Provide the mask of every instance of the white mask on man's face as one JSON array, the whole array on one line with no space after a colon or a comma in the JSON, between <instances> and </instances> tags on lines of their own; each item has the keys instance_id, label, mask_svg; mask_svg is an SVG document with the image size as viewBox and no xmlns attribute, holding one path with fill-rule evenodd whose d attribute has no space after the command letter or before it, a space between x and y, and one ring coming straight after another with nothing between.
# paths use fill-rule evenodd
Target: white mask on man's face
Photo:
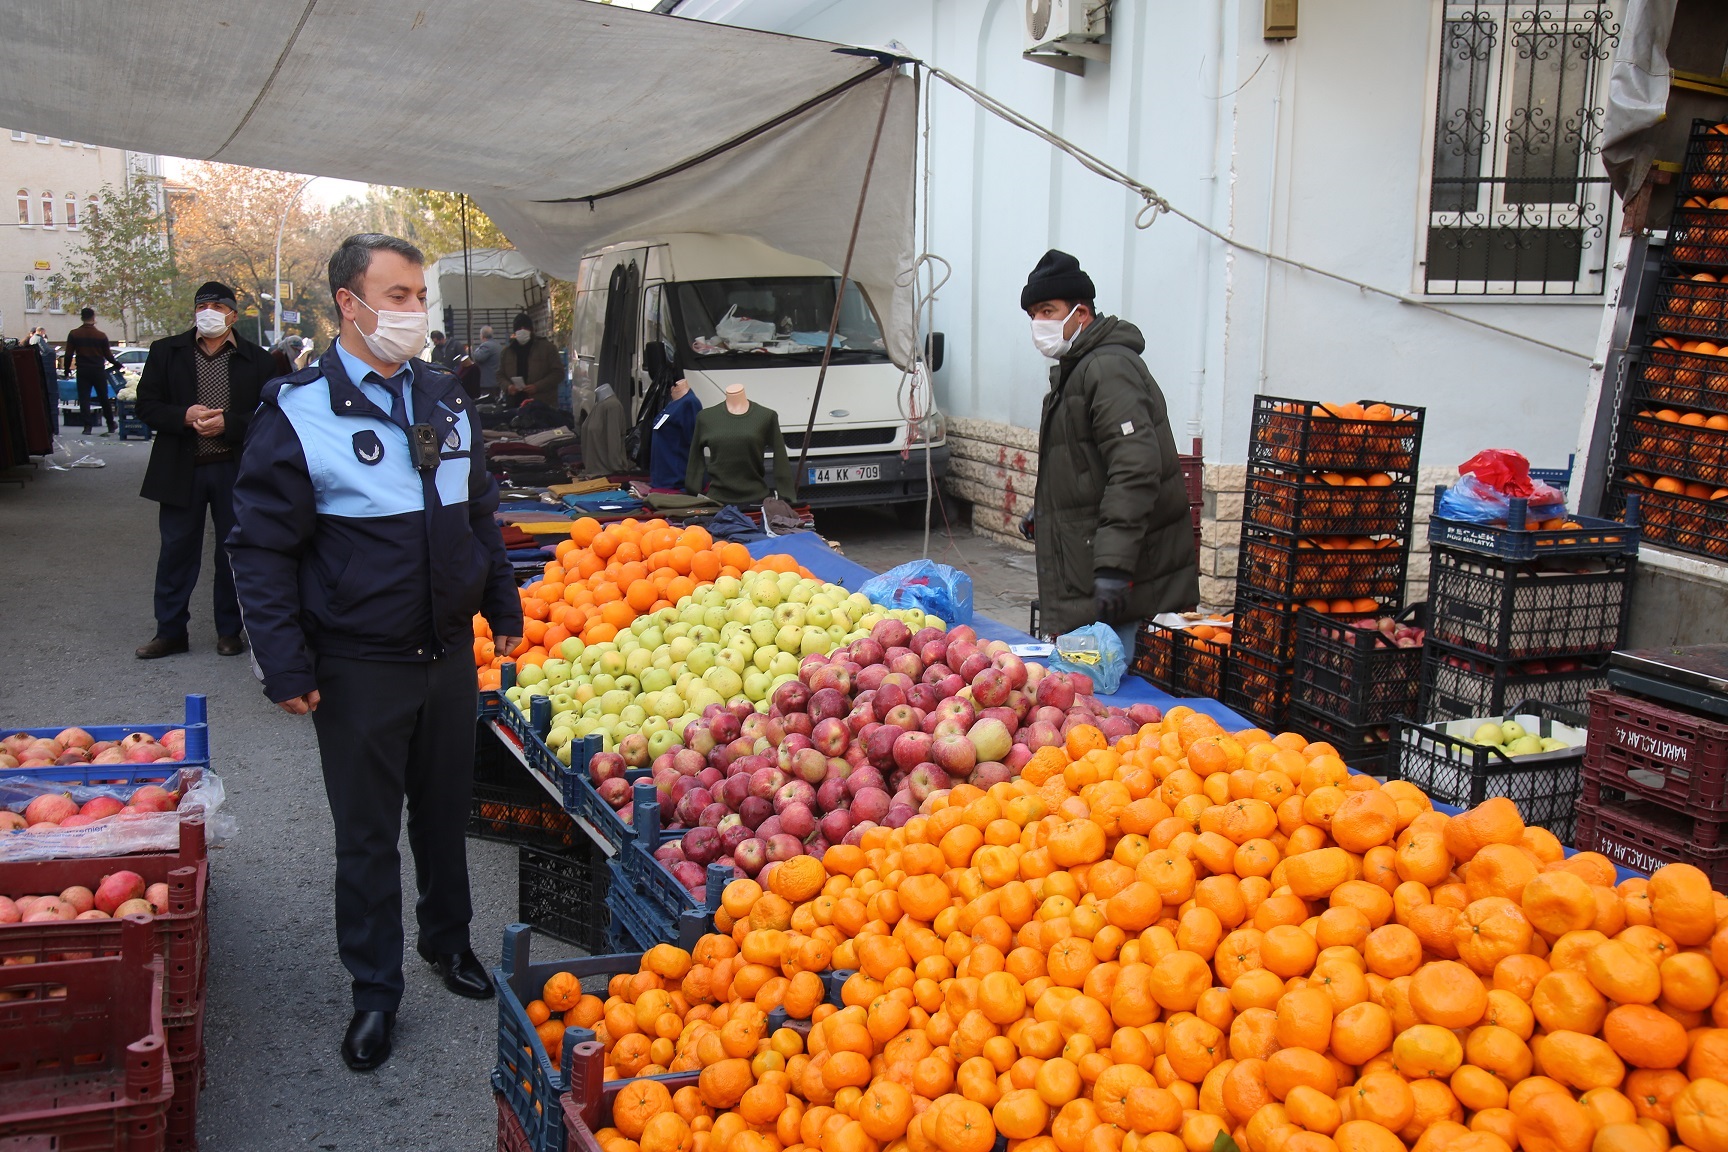
<instances>
[{"instance_id":1,"label":"white mask on man's face","mask_svg":"<svg viewBox=\"0 0 1728 1152\"><path fill-rule=\"evenodd\" d=\"M1064 332L1067 324L1077 311L1078 305L1075 305L1066 316L1060 319L1035 319L1031 320L1032 339L1035 346L1042 355L1052 359L1058 359L1068 351L1072 344L1072 338L1065 336Z\"/></svg>"},{"instance_id":2,"label":"white mask on man's face","mask_svg":"<svg viewBox=\"0 0 1728 1152\"><path fill-rule=\"evenodd\" d=\"M532 331L527 329L518 329L513 333L513 337L518 344L525 345L532 339Z\"/></svg>"},{"instance_id":3,"label":"white mask on man's face","mask_svg":"<svg viewBox=\"0 0 1728 1152\"><path fill-rule=\"evenodd\" d=\"M430 317L426 311L398 311L374 309L356 294L355 301L379 318L373 333L360 332L363 341L372 353L387 363L402 363L418 354L426 346Z\"/></svg>"},{"instance_id":4,"label":"white mask on man's face","mask_svg":"<svg viewBox=\"0 0 1728 1152\"><path fill-rule=\"evenodd\" d=\"M202 308L195 312L195 325L199 336L209 339L216 339L225 334L229 326L229 318L217 308Z\"/></svg>"}]
</instances>

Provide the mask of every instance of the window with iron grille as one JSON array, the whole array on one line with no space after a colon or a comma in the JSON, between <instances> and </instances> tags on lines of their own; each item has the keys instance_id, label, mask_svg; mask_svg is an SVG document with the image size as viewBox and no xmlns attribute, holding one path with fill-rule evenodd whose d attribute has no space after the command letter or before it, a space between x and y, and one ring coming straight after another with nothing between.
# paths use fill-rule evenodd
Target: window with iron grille
<instances>
[{"instance_id":1,"label":"window with iron grille","mask_svg":"<svg viewBox=\"0 0 1728 1152\"><path fill-rule=\"evenodd\" d=\"M1601 294L1613 230L1613 197L1600 157L1608 66L1620 31L1614 4L1606 0L1465 2L1443 0L1440 24L1428 202L1421 274L1422 290L1430 294L1544 296Z\"/></svg>"}]
</instances>

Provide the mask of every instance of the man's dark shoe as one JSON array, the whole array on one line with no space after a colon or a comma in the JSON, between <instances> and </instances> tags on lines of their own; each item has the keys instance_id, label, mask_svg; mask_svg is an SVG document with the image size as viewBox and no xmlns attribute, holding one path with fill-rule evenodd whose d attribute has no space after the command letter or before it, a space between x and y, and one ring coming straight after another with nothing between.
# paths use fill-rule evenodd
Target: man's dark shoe
<instances>
[{"instance_id":1,"label":"man's dark shoe","mask_svg":"<svg viewBox=\"0 0 1728 1152\"><path fill-rule=\"evenodd\" d=\"M484 1000L494 997L493 988L484 968L469 948L456 953L434 953L422 947L416 947L419 953L439 974L447 988L454 993L471 999Z\"/></svg>"},{"instance_id":2,"label":"man's dark shoe","mask_svg":"<svg viewBox=\"0 0 1728 1152\"><path fill-rule=\"evenodd\" d=\"M219 636L216 648L217 653L222 656L230 656L239 655L245 652L247 647L244 636Z\"/></svg>"},{"instance_id":3,"label":"man's dark shoe","mask_svg":"<svg viewBox=\"0 0 1728 1152\"><path fill-rule=\"evenodd\" d=\"M138 659L155 659L171 655L189 652L189 640L185 637L174 639L158 636L134 651Z\"/></svg>"},{"instance_id":4,"label":"man's dark shoe","mask_svg":"<svg viewBox=\"0 0 1728 1152\"><path fill-rule=\"evenodd\" d=\"M391 1054L391 1034L396 1014L392 1012L356 1010L345 1034L341 1049L343 1060L353 1071L370 1071L382 1065Z\"/></svg>"}]
</instances>

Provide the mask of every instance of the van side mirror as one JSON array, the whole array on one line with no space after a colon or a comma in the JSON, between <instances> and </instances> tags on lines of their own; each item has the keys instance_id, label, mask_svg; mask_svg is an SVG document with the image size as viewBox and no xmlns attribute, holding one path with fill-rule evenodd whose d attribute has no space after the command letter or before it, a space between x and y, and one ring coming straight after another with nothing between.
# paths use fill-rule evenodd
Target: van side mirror
<instances>
[{"instance_id":1,"label":"van side mirror","mask_svg":"<svg viewBox=\"0 0 1728 1152\"><path fill-rule=\"evenodd\" d=\"M932 374L940 371L943 365L945 356L945 334L941 332L932 332L927 334L925 342L924 357Z\"/></svg>"}]
</instances>

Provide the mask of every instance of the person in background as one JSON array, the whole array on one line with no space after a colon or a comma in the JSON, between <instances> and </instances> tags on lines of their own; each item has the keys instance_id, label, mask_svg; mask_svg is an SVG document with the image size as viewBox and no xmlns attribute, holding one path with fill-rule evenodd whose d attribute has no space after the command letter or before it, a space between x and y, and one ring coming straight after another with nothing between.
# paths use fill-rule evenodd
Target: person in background
<instances>
[{"instance_id":1,"label":"person in background","mask_svg":"<svg viewBox=\"0 0 1728 1152\"><path fill-rule=\"evenodd\" d=\"M1198 602L1198 573L1185 486L1163 396L1141 356L1146 344L1138 329L1124 320L1096 314L1094 284L1072 255L1051 249L1037 264L1021 294L1021 307L1030 318L1034 345L1043 356L1055 360L1040 422L1038 476L1033 509L1022 522L1021 532L1035 542L1041 625L1055 636L1100 620L1116 629L1130 659L1139 621L1162 612L1186 609Z\"/></svg>"},{"instance_id":2,"label":"person in background","mask_svg":"<svg viewBox=\"0 0 1728 1152\"><path fill-rule=\"evenodd\" d=\"M454 337L447 337L443 332L435 330L430 333L433 348L431 355L431 362L453 372L466 352L466 348L460 340Z\"/></svg>"},{"instance_id":3,"label":"person in background","mask_svg":"<svg viewBox=\"0 0 1728 1152\"><path fill-rule=\"evenodd\" d=\"M118 371L122 367L113 353L110 340L94 323L96 312L87 306L79 313L82 323L69 333L64 345L64 367L68 374L76 373L83 435L90 435L92 431L92 399L97 400L107 429L104 435L112 435L116 430L115 416L108 385L107 368L110 364Z\"/></svg>"},{"instance_id":4,"label":"person in background","mask_svg":"<svg viewBox=\"0 0 1728 1152\"><path fill-rule=\"evenodd\" d=\"M610 385L600 383L595 390L596 406L588 414L581 424L581 442L583 454L583 474L591 477L627 474L635 469L625 449L625 440L628 423L626 412Z\"/></svg>"},{"instance_id":5,"label":"person in background","mask_svg":"<svg viewBox=\"0 0 1728 1152\"><path fill-rule=\"evenodd\" d=\"M199 287L194 299L194 325L190 330L152 342L137 390L137 416L155 432L141 496L159 503L160 548L154 592L155 636L134 653L141 660L188 652L189 604L199 575L207 514L216 530L213 588L218 654L239 655L246 647L226 541L234 523L233 492L248 424L266 381L279 374L276 356L241 336L233 326L238 312L233 290L213 280Z\"/></svg>"},{"instance_id":6,"label":"person in background","mask_svg":"<svg viewBox=\"0 0 1728 1152\"><path fill-rule=\"evenodd\" d=\"M497 391L498 379L498 369L503 349L501 344L494 338L494 330L489 324L480 329L478 342L470 352L470 359L478 371L476 397L491 396Z\"/></svg>"},{"instance_id":7,"label":"person in background","mask_svg":"<svg viewBox=\"0 0 1728 1152\"><path fill-rule=\"evenodd\" d=\"M504 349L498 373L507 381L506 394L510 401L517 404L530 400L537 401L552 410L557 410L559 386L563 376L563 368L556 349L548 339L534 334L530 315L522 311L513 319L511 343Z\"/></svg>"},{"instance_id":8,"label":"person in background","mask_svg":"<svg viewBox=\"0 0 1728 1152\"><path fill-rule=\"evenodd\" d=\"M311 714L317 733L336 846L335 915L339 953L352 978L353 1013L340 1048L345 1063L356 1072L376 1068L390 1057L392 1028L404 991L399 835L405 800L416 883L417 950L456 995L487 1000L494 991L470 944L471 902L464 833L472 795L477 684L472 652L474 615L483 611L504 651L513 651L524 629L520 602L497 522L498 488L485 467L481 431L471 400L448 372L418 358L427 340L425 261L420 249L394 236L362 234L346 238L329 262L328 279L340 320L339 336L316 365L269 385L252 422L235 491L235 529L228 539L247 630L266 696L292 715Z\"/></svg>"},{"instance_id":9,"label":"person in background","mask_svg":"<svg viewBox=\"0 0 1728 1152\"><path fill-rule=\"evenodd\" d=\"M687 379L681 377L672 384L669 403L655 420L651 430L650 447L650 483L653 488L681 490L685 481L695 423L704 407L691 391Z\"/></svg>"}]
</instances>

